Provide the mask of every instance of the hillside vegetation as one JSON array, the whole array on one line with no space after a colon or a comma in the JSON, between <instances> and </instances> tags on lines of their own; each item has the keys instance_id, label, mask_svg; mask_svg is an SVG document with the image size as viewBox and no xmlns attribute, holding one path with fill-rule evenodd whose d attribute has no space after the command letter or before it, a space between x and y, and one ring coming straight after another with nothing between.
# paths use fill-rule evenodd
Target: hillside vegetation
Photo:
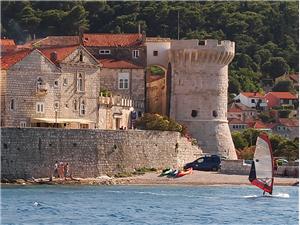
<instances>
[{"instance_id":1,"label":"hillside vegetation","mask_svg":"<svg viewBox=\"0 0 300 225\"><path fill-rule=\"evenodd\" d=\"M178 33L177 27L179 14L179 35L180 39L194 38L203 40L210 38L231 40L236 42L236 56L230 67L229 93L237 93L244 91L260 91L259 81L263 78L275 78L286 72L298 71L298 50L299 46L298 27L298 2L268 2L264 1L252 2L246 1L238 2L132 2L97 1L93 2L44 2L40 1L34 2L17 1L1 2L1 11L2 15L1 26L2 37L13 38L19 43L35 38L45 37L49 35L75 35L81 30L92 33L129 33L138 32L138 24L140 24L141 31L145 31L147 36L154 36L169 37L176 40Z\"/></svg>"}]
</instances>

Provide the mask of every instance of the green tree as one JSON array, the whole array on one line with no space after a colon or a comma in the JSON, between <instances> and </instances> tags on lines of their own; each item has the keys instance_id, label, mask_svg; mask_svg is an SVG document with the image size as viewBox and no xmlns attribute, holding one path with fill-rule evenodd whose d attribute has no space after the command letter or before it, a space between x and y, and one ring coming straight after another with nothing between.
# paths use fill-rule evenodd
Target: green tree
<instances>
[{"instance_id":1,"label":"green tree","mask_svg":"<svg viewBox=\"0 0 300 225\"><path fill-rule=\"evenodd\" d=\"M243 149L248 146L248 142L247 141L240 132L234 132L232 133L232 137L234 144L234 145L236 149L241 149L239 150Z\"/></svg>"},{"instance_id":2,"label":"green tree","mask_svg":"<svg viewBox=\"0 0 300 225\"><path fill-rule=\"evenodd\" d=\"M288 92L293 91L293 87L291 81L278 81L280 82L276 83L272 90L276 92Z\"/></svg>"},{"instance_id":3,"label":"green tree","mask_svg":"<svg viewBox=\"0 0 300 225\"><path fill-rule=\"evenodd\" d=\"M268 61L262 65L262 71L268 74L274 79L288 72L289 70L289 66L286 62L282 57L271 57L269 61Z\"/></svg>"}]
</instances>

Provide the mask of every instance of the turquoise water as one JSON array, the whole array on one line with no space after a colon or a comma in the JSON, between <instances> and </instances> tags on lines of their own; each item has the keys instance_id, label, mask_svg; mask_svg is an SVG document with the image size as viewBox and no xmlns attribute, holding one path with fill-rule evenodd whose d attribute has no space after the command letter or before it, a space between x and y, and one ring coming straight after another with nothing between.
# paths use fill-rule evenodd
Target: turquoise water
<instances>
[{"instance_id":1,"label":"turquoise water","mask_svg":"<svg viewBox=\"0 0 300 225\"><path fill-rule=\"evenodd\" d=\"M191 186L185 187L171 186L48 186L44 186L2 186L1 193L1 224L94 224L109 225L132 224L140 225L147 224L167 225L222 224L238 225L255 224L266 224L270 225L281 224L290 225L298 224L299 205L298 187L274 187L274 197L262 197L262 192L253 186L230 186L226 187L216 186Z\"/></svg>"}]
</instances>

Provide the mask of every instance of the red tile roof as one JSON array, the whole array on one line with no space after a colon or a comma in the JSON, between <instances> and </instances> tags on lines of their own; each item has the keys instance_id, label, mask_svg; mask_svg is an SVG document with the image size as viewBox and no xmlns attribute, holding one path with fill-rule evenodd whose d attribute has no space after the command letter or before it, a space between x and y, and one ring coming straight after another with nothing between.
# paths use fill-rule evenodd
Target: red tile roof
<instances>
[{"instance_id":1,"label":"red tile roof","mask_svg":"<svg viewBox=\"0 0 300 225\"><path fill-rule=\"evenodd\" d=\"M242 121L242 120L234 118L230 118L232 119L228 119L229 124L247 124L247 123Z\"/></svg>"},{"instance_id":2,"label":"red tile roof","mask_svg":"<svg viewBox=\"0 0 300 225\"><path fill-rule=\"evenodd\" d=\"M106 68L112 68L116 69L120 68L125 69L142 69L143 67L132 63L132 62L127 61L123 60L111 59L99 59L101 60L97 60L104 66L101 67Z\"/></svg>"},{"instance_id":3,"label":"red tile roof","mask_svg":"<svg viewBox=\"0 0 300 225\"><path fill-rule=\"evenodd\" d=\"M267 95L270 94L280 99L297 99L297 97L289 92L271 92L267 93Z\"/></svg>"},{"instance_id":4,"label":"red tile roof","mask_svg":"<svg viewBox=\"0 0 300 225\"><path fill-rule=\"evenodd\" d=\"M249 98L249 97L254 98L264 98L264 96L258 92L241 92L241 94L243 94L245 96Z\"/></svg>"},{"instance_id":5,"label":"red tile roof","mask_svg":"<svg viewBox=\"0 0 300 225\"><path fill-rule=\"evenodd\" d=\"M8 69L15 64L20 61L29 54L32 50L28 49L20 51L19 51L6 54L5 56L1 57L1 69Z\"/></svg>"},{"instance_id":6,"label":"red tile roof","mask_svg":"<svg viewBox=\"0 0 300 225\"><path fill-rule=\"evenodd\" d=\"M235 106L230 108L229 107L228 112L241 112L243 111L239 108Z\"/></svg>"},{"instance_id":7,"label":"red tile roof","mask_svg":"<svg viewBox=\"0 0 300 225\"><path fill-rule=\"evenodd\" d=\"M66 46L79 45L79 36L48 36L48 37L36 41L31 43L32 46L40 47L47 46Z\"/></svg>"},{"instance_id":8,"label":"red tile roof","mask_svg":"<svg viewBox=\"0 0 300 225\"><path fill-rule=\"evenodd\" d=\"M63 46L59 47L41 48L37 49L40 50L44 56L45 55L49 60L53 61L51 59L51 53L56 52L57 56L57 60L52 62L56 63L59 62L63 60L78 48L77 44L76 46Z\"/></svg>"},{"instance_id":9,"label":"red tile roof","mask_svg":"<svg viewBox=\"0 0 300 225\"><path fill-rule=\"evenodd\" d=\"M138 46L142 45L142 34L84 34L83 37L83 44L84 46L88 46L117 47L134 46Z\"/></svg>"},{"instance_id":10,"label":"red tile roof","mask_svg":"<svg viewBox=\"0 0 300 225\"><path fill-rule=\"evenodd\" d=\"M298 119L288 118L280 118L279 121L280 124L285 126L288 127L299 127L299 121Z\"/></svg>"},{"instance_id":11,"label":"red tile roof","mask_svg":"<svg viewBox=\"0 0 300 225\"><path fill-rule=\"evenodd\" d=\"M15 46L16 45L14 40L10 39L1 39L0 45L3 46Z\"/></svg>"},{"instance_id":12,"label":"red tile roof","mask_svg":"<svg viewBox=\"0 0 300 225\"><path fill-rule=\"evenodd\" d=\"M299 83L299 74L290 74L289 76L291 80L292 80L297 83Z\"/></svg>"},{"instance_id":13,"label":"red tile roof","mask_svg":"<svg viewBox=\"0 0 300 225\"><path fill-rule=\"evenodd\" d=\"M256 129L270 129L270 125L268 124L266 124L258 120L249 120L248 122L247 120L247 125L248 123L249 127Z\"/></svg>"}]
</instances>

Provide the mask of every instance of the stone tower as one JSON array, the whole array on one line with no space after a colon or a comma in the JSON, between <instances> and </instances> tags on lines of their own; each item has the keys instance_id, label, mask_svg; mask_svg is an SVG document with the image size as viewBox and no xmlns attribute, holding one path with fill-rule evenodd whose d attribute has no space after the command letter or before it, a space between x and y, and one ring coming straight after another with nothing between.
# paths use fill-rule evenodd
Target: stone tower
<instances>
[{"instance_id":1,"label":"stone tower","mask_svg":"<svg viewBox=\"0 0 300 225\"><path fill-rule=\"evenodd\" d=\"M190 134L197 139L199 145L205 153L221 155L229 159L237 159L227 120L227 100L228 78L228 66L234 57L235 51L235 43L230 41L207 40L201 45L198 40L182 40L174 41L172 40L169 52L169 61L167 79L167 85L170 94L167 97L167 105L169 108L169 116L182 124L186 125Z\"/></svg>"}]
</instances>

